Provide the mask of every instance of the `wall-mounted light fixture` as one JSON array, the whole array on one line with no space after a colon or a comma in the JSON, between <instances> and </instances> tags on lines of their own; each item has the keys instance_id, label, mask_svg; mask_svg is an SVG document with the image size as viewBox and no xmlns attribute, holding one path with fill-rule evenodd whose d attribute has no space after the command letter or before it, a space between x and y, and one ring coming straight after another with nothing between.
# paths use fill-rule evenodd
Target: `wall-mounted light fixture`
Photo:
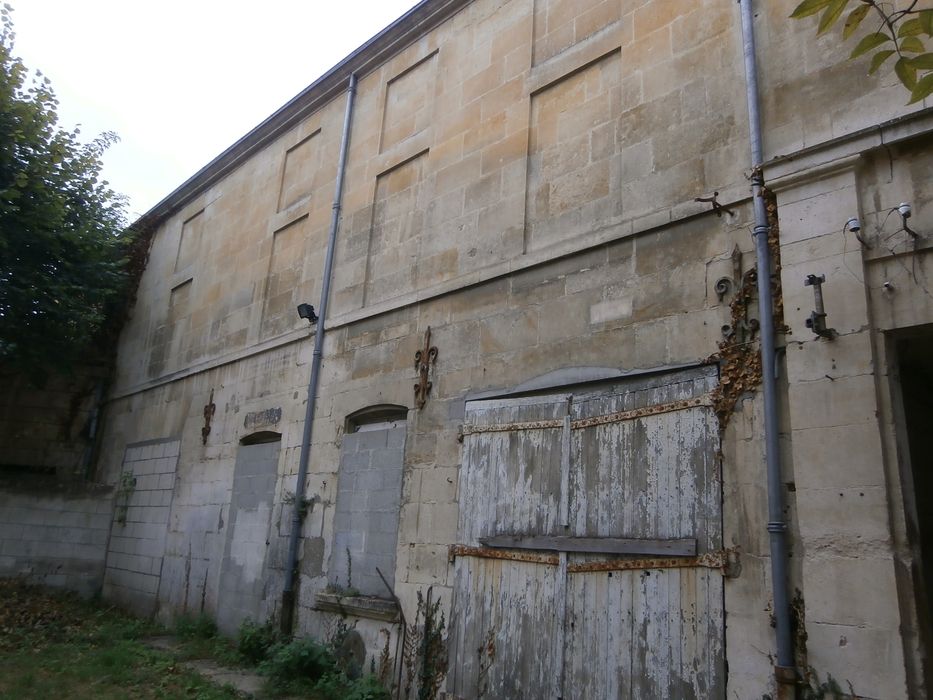
<instances>
[{"instance_id":1,"label":"wall-mounted light fixture","mask_svg":"<svg viewBox=\"0 0 933 700\"><path fill-rule=\"evenodd\" d=\"M861 228L860 220L856 217L850 217L844 226L843 232L849 231L853 233L858 241L864 248L869 249L872 247L860 234Z\"/></svg>"},{"instance_id":2,"label":"wall-mounted light fixture","mask_svg":"<svg viewBox=\"0 0 933 700\"><path fill-rule=\"evenodd\" d=\"M312 304L302 303L297 306L298 314L300 318L308 320L310 324L317 323L318 317Z\"/></svg>"},{"instance_id":3,"label":"wall-mounted light fixture","mask_svg":"<svg viewBox=\"0 0 933 700\"><path fill-rule=\"evenodd\" d=\"M912 208L910 203L906 202L903 202L896 208L901 217L903 230L915 239L918 238L918 233L912 230L908 225L907 220L912 216Z\"/></svg>"}]
</instances>

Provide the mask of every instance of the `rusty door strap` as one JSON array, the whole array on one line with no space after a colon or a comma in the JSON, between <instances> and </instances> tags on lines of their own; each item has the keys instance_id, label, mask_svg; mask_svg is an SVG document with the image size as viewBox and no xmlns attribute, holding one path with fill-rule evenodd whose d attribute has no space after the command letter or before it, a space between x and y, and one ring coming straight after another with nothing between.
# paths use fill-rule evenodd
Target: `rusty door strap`
<instances>
[{"instance_id":1,"label":"rusty door strap","mask_svg":"<svg viewBox=\"0 0 933 700\"><path fill-rule=\"evenodd\" d=\"M572 420L570 426L573 431L607 424L620 422L698 407L712 407L713 403L710 395L706 394L699 397L660 404L588 418ZM504 432L563 428L565 421L560 419L508 423L484 426L474 425L462 425L458 437L461 442L465 435L484 433Z\"/></svg>"},{"instance_id":2,"label":"rusty door strap","mask_svg":"<svg viewBox=\"0 0 933 700\"><path fill-rule=\"evenodd\" d=\"M687 568L701 568L718 569L725 575L731 575L738 560L738 551L734 548L713 551L691 557L637 558L615 559L572 563L567 566L568 573L604 572L634 570ZM465 545L450 545L447 559L452 562L458 557L470 557L503 560L555 566L559 565L559 555L507 550L487 547L477 547Z\"/></svg>"}]
</instances>

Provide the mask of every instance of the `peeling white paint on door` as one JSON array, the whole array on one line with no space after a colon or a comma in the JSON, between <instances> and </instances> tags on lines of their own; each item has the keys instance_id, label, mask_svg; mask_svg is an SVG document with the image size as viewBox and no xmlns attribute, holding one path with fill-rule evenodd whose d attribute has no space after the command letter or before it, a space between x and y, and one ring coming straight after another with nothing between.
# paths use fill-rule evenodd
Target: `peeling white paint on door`
<instances>
[{"instance_id":1,"label":"peeling white paint on door","mask_svg":"<svg viewBox=\"0 0 933 700\"><path fill-rule=\"evenodd\" d=\"M700 402L684 403L683 409L643 415L637 409L689 401L707 393L716 383L715 369L704 368L557 395L472 402L467 407L461 479L460 544L475 546L481 537L505 534L660 539L696 538L699 555L722 548L718 426L711 410ZM725 693L722 573L708 568L649 568L626 571L574 571L574 564L605 560L607 555L561 553L558 565L460 556L456 562L449 688L455 697L522 698L717 698ZM620 420L587 421L615 414L624 416ZM483 431L488 425L508 428Z\"/></svg>"}]
</instances>

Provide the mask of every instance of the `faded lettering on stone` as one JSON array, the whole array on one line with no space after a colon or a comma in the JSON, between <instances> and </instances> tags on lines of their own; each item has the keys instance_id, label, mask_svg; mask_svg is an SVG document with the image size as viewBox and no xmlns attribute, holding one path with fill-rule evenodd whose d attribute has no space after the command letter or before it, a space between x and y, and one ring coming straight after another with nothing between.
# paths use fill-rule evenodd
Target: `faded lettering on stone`
<instances>
[{"instance_id":1,"label":"faded lettering on stone","mask_svg":"<svg viewBox=\"0 0 933 700\"><path fill-rule=\"evenodd\" d=\"M244 419L244 428L251 429L266 426L275 425L280 421L283 410L279 407L253 412L247 413Z\"/></svg>"}]
</instances>

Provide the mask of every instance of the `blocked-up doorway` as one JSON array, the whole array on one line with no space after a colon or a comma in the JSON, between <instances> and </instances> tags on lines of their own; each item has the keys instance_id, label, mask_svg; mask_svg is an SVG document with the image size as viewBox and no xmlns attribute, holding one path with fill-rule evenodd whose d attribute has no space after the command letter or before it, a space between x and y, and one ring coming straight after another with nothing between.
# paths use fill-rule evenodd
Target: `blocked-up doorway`
<instances>
[{"instance_id":1,"label":"blocked-up doorway","mask_svg":"<svg viewBox=\"0 0 933 700\"><path fill-rule=\"evenodd\" d=\"M280 433L262 432L244 439L238 447L219 588L218 625L224 632L233 633L246 617L262 623L269 615L265 601L274 596L269 578L265 574L269 551L269 539L281 438Z\"/></svg>"},{"instance_id":2,"label":"blocked-up doorway","mask_svg":"<svg viewBox=\"0 0 933 700\"><path fill-rule=\"evenodd\" d=\"M905 499L905 511L909 542L912 554L911 575L915 595L920 643L924 649L924 668L918 670L924 677L924 687L933 687L933 669L930 658L933 648L933 607L931 603L933 580L933 510L925 502L925 497L933 492L933 374L933 327L928 326L896 335L889 347L893 347L896 363L895 375L901 400L895 403L900 462Z\"/></svg>"},{"instance_id":3,"label":"blocked-up doorway","mask_svg":"<svg viewBox=\"0 0 933 700\"><path fill-rule=\"evenodd\" d=\"M407 409L399 406L375 406L355 413L348 418L341 446L332 553L328 570L328 581L331 587L346 594L391 597L390 587L394 587L399 516L402 482Z\"/></svg>"},{"instance_id":4,"label":"blocked-up doorway","mask_svg":"<svg viewBox=\"0 0 933 700\"><path fill-rule=\"evenodd\" d=\"M550 394L467 402L460 483L459 545L456 549L449 688L455 698L722 698L725 692L722 521L718 423L710 406L709 393L717 383L716 369L704 367Z\"/></svg>"}]
</instances>

